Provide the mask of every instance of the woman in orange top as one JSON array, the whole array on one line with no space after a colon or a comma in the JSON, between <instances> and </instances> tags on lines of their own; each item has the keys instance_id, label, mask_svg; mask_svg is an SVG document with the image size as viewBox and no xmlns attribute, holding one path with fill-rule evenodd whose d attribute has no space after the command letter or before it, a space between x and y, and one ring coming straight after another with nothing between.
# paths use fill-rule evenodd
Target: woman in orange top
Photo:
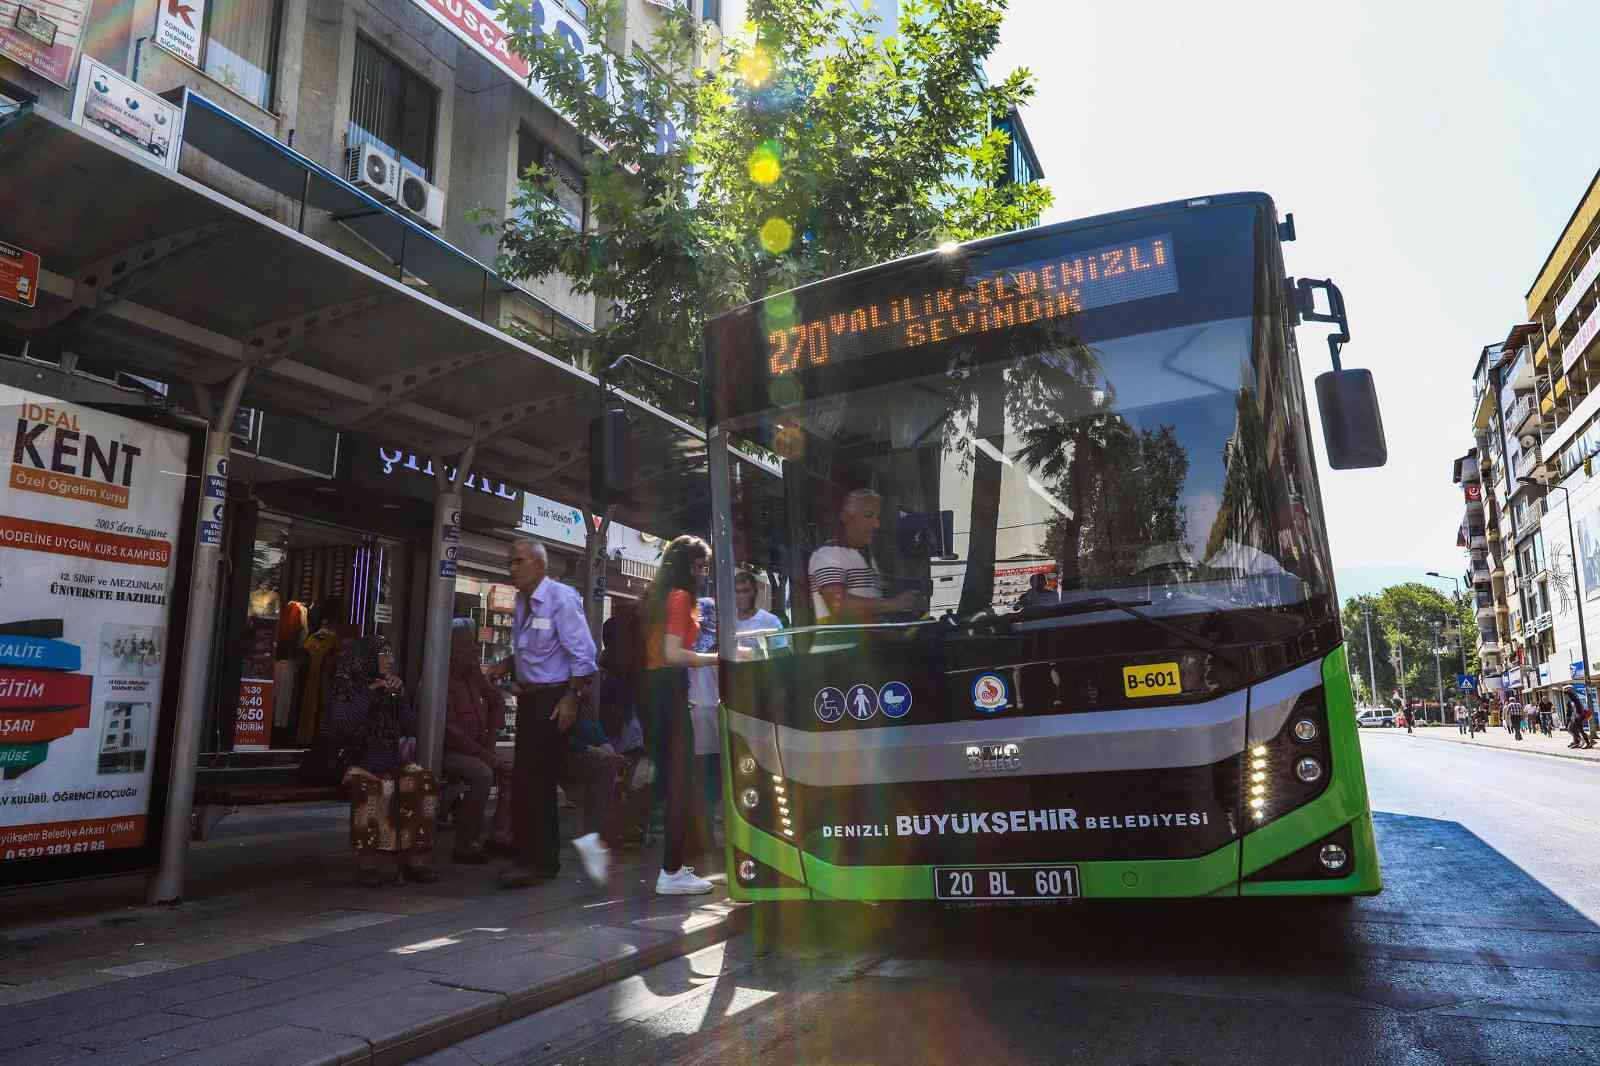
<instances>
[{"instance_id":1,"label":"woman in orange top","mask_svg":"<svg viewBox=\"0 0 1600 1066\"><path fill-rule=\"evenodd\" d=\"M688 668L718 665L718 655L692 651L700 629L695 597L709 569L710 547L694 536L680 536L668 544L654 579L639 606L639 629L644 635L642 651L642 719L656 746L660 785L665 793L664 852L655 892L665 895L710 893L713 884L697 876L683 864L684 839L688 821L688 805L694 801L693 768L694 740L688 702Z\"/></svg>"}]
</instances>

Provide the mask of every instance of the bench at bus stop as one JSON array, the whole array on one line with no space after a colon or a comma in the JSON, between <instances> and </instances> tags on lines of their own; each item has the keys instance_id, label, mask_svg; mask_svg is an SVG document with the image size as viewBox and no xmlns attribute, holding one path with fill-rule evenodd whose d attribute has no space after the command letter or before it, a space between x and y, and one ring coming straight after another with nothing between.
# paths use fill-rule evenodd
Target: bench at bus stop
<instances>
[{"instance_id":1,"label":"bench at bus stop","mask_svg":"<svg viewBox=\"0 0 1600 1066\"><path fill-rule=\"evenodd\" d=\"M349 796L339 785L306 784L299 779L300 752L281 752L262 755L251 753L225 753L198 767L190 828L190 840L205 841L218 824L240 808L316 802L348 802ZM465 784L448 778L442 783L440 809L448 812L454 794L465 791Z\"/></svg>"},{"instance_id":2,"label":"bench at bus stop","mask_svg":"<svg viewBox=\"0 0 1600 1066\"><path fill-rule=\"evenodd\" d=\"M198 768L190 826L190 840L205 841L220 822L239 808L315 802L348 801L347 793L337 785L308 785L299 780L299 753L294 753L292 762L287 760L288 753L274 753L268 757L258 759L232 752Z\"/></svg>"}]
</instances>

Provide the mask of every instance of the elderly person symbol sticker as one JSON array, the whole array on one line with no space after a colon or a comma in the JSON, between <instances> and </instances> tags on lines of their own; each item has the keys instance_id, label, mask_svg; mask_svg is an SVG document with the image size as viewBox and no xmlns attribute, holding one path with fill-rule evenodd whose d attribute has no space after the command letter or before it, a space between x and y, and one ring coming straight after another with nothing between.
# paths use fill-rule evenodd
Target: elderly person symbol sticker
<instances>
[{"instance_id":1,"label":"elderly person symbol sticker","mask_svg":"<svg viewBox=\"0 0 1600 1066\"><path fill-rule=\"evenodd\" d=\"M975 708L986 713L996 713L1009 706L1009 689L1006 681L1000 674L991 672L978 675L973 684L973 703Z\"/></svg>"},{"instance_id":2,"label":"elderly person symbol sticker","mask_svg":"<svg viewBox=\"0 0 1600 1066\"><path fill-rule=\"evenodd\" d=\"M872 719L878 712L877 692L873 686L866 684L856 684L851 687L846 695L846 707L852 718L862 722Z\"/></svg>"}]
</instances>

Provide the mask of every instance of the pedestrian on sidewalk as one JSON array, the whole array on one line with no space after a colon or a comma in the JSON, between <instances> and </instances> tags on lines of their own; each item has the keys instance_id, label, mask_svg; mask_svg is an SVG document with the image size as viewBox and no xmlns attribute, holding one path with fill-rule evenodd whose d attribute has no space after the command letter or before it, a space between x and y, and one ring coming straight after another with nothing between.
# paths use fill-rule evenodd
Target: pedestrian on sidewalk
<instances>
[{"instance_id":1,"label":"pedestrian on sidewalk","mask_svg":"<svg viewBox=\"0 0 1600 1066\"><path fill-rule=\"evenodd\" d=\"M603 727L593 700L581 702L578 718L567 734L567 747L558 779L566 795L576 799L580 815L580 835L574 842L590 879L603 884L608 877L611 853L622 842L617 820L620 783L624 762Z\"/></svg>"},{"instance_id":2,"label":"pedestrian on sidewalk","mask_svg":"<svg viewBox=\"0 0 1600 1066\"><path fill-rule=\"evenodd\" d=\"M330 718L335 734L344 740L349 766L341 782L351 797L351 842L357 854L358 881L375 887L384 881L378 854L397 854L400 874L408 881L428 883L438 880L431 859L439 790L437 779L402 751L408 741L413 747L417 728L416 714L399 678L391 647L385 637L373 636L346 643L338 655L330 695Z\"/></svg>"},{"instance_id":3,"label":"pedestrian on sidewalk","mask_svg":"<svg viewBox=\"0 0 1600 1066\"><path fill-rule=\"evenodd\" d=\"M513 676L518 686L517 727L512 777L514 861L500 876L502 887L519 888L558 875L560 843L556 789L569 730L577 718L579 705L588 693L597 670L596 651L579 592L547 576L548 556L541 543L519 538L507 549L507 568L516 590L511 654L490 669L491 679ZM603 844L591 834L573 842L590 878L603 881L608 860Z\"/></svg>"},{"instance_id":4,"label":"pedestrian on sidewalk","mask_svg":"<svg viewBox=\"0 0 1600 1066\"><path fill-rule=\"evenodd\" d=\"M1408 707L1401 712L1404 719L1404 723L1408 734L1414 733L1413 720L1413 714Z\"/></svg>"},{"instance_id":5,"label":"pedestrian on sidewalk","mask_svg":"<svg viewBox=\"0 0 1600 1066\"><path fill-rule=\"evenodd\" d=\"M504 724L505 700L484 675L477 660L476 624L470 617L453 620L444 755L442 765L445 776L461 779L468 786L456 827L453 862L480 865L488 862L486 844L504 850L510 845L512 759L497 748L498 735ZM484 831L485 814L491 788L499 788L492 833L486 842Z\"/></svg>"},{"instance_id":6,"label":"pedestrian on sidewalk","mask_svg":"<svg viewBox=\"0 0 1600 1066\"><path fill-rule=\"evenodd\" d=\"M1553 706L1548 694L1542 696L1539 702L1538 719L1538 727L1543 736L1548 737L1552 736L1552 728Z\"/></svg>"},{"instance_id":7,"label":"pedestrian on sidewalk","mask_svg":"<svg viewBox=\"0 0 1600 1066\"><path fill-rule=\"evenodd\" d=\"M1520 742L1523 738L1522 733L1524 706L1517 697L1513 697L1507 706L1507 714L1508 730L1515 739Z\"/></svg>"},{"instance_id":8,"label":"pedestrian on sidewalk","mask_svg":"<svg viewBox=\"0 0 1600 1066\"><path fill-rule=\"evenodd\" d=\"M1572 688L1565 691L1567 707L1568 728L1574 740L1566 747L1576 749L1586 749L1594 746L1587 732L1587 720L1590 712Z\"/></svg>"},{"instance_id":9,"label":"pedestrian on sidewalk","mask_svg":"<svg viewBox=\"0 0 1600 1066\"><path fill-rule=\"evenodd\" d=\"M1468 713L1466 708L1462 703L1458 702L1454 708L1454 715L1455 721L1458 727L1458 732L1462 735L1468 735Z\"/></svg>"},{"instance_id":10,"label":"pedestrian on sidewalk","mask_svg":"<svg viewBox=\"0 0 1600 1066\"><path fill-rule=\"evenodd\" d=\"M655 891L662 895L701 894L712 891L713 885L684 865L685 840L694 797L694 736L688 701L688 671L692 668L718 666L717 654L692 650L701 631L695 597L709 570L710 548L703 540L688 535L675 538L667 547L654 579L639 605L638 629L643 633L641 697L645 727L657 752L658 784L665 796L663 857Z\"/></svg>"},{"instance_id":11,"label":"pedestrian on sidewalk","mask_svg":"<svg viewBox=\"0 0 1600 1066\"><path fill-rule=\"evenodd\" d=\"M623 760L616 823L621 844L642 843L654 797L655 763L648 751L635 697L637 665L642 654L636 645L640 639L635 612L627 611L607 619L602 628L602 640L599 718L607 737Z\"/></svg>"}]
</instances>

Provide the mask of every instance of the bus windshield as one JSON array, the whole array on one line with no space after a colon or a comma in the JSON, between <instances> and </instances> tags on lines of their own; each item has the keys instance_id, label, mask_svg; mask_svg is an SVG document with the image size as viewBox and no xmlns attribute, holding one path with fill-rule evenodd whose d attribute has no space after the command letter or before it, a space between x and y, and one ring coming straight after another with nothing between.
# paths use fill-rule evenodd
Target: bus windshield
<instances>
[{"instance_id":1,"label":"bus windshield","mask_svg":"<svg viewBox=\"0 0 1600 1066\"><path fill-rule=\"evenodd\" d=\"M1273 220L1257 205L1235 205L1060 232L1045 229L956 255L928 257L790 294L729 317L711 331L720 427L776 456L779 478L730 477L719 513L730 514L732 562L754 572L791 630L816 628L817 639L784 644L803 654L850 646L827 635L993 618L1015 629L1066 629L1100 617L1093 601L1112 600L1158 618L1237 611L1235 617L1308 623L1326 617L1331 580L1291 338L1273 299L1278 291L1259 231ZM1263 637L1246 622L1239 640Z\"/></svg>"}]
</instances>

